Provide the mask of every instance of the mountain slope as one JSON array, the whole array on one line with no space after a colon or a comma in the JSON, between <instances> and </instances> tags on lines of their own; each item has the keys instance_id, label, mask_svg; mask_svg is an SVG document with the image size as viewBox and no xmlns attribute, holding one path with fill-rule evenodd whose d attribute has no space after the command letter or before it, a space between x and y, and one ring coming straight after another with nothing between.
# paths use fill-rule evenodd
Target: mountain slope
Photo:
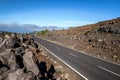
<instances>
[{"instance_id":1,"label":"mountain slope","mask_svg":"<svg viewBox=\"0 0 120 80\"><path fill-rule=\"evenodd\" d=\"M120 63L120 52L119 54L120 50L120 18L116 18L118 19L115 19L99 22L95 24L93 24L82 26L77 27L68 29L69 30L60 30L49 32L44 36L44 38L54 41L56 41L60 43L61 44L65 45L69 47L80 51L84 51L91 55L106 59L112 61L119 63Z\"/></svg>"}]
</instances>

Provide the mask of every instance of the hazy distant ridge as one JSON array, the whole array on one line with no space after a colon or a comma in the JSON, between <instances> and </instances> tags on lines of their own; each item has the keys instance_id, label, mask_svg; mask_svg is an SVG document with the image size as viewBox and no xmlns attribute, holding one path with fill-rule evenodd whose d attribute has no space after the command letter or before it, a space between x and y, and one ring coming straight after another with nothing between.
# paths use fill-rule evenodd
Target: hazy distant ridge
<instances>
[{"instance_id":1,"label":"hazy distant ridge","mask_svg":"<svg viewBox=\"0 0 120 80\"><path fill-rule=\"evenodd\" d=\"M55 30L62 29L62 28L55 26L39 26L32 24L23 24L21 25L15 22L16 23L8 24L0 23L0 31L7 31L14 32L23 33L27 33L35 31L45 30L46 29L51 30Z\"/></svg>"}]
</instances>

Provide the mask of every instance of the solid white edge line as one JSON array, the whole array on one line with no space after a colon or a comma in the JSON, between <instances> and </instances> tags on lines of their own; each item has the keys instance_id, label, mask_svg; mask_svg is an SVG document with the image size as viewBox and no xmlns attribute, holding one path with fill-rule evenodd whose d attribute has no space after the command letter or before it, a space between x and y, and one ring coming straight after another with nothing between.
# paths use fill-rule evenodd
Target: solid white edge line
<instances>
[{"instance_id":1,"label":"solid white edge line","mask_svg":"<svg viewBox=\"0 0 120 80\"><path fill-rule=\"evenodd\" d=\"M70 49L83 54L86 55L90 56L91 57L105 61L116 65L120 66L120 64L107 60L103 59L99 57L94 56L89 54L84 51L79 51L65 46L58 44L56 45L59 45L66 48ZM43 39L41 40L45 40L52 43L56 44L56 43L53 42L43 38L37 37L38 38Z\"/></svg>"},{"instance_id":2,"label":"solid white edge line","mask_svg":"<svg viewBox=\"0 0 120 80\"><path fill-rule=\"evenodd\" d=\"M86 80L88 80L88 79L76 70L68 64L62 60L62 59L58 57L53 53L42 45L38 42L36 42L40 45L50 53L62 62L66 65L71 69L76 72L76 73L82 77Z\"/></svg>"},{"instance_id":3,"label":"solid white edge line","mask_svg":"<svg viewBox=\"0 0 120 80\"><path fill-rule=\"evenodd\" d=\"M105 68L100 66L97 66L100 68L104 70L117 76L120 76L120 75L116 73Z\"/></svg>"}]
</instances>

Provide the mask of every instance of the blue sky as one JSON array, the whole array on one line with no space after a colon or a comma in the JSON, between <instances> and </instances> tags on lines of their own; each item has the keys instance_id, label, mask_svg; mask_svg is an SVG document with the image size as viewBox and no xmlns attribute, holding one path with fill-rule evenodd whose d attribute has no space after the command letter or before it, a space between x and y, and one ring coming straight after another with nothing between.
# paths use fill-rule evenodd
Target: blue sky
<instances>
[{"instance_id":1,"label":"blue sky","mask_svg":"<svg viewBox=\"0 0 120 80\"><path fill-rule=\"evenodd\" d=\"M20 24L35 24L39 26L53 26L66 27L83 25L88 24L94 23L100 21L107 20L115 18L120 17L120 0L0 0L0 23L7 23L7 24L11 23L16 22Z\"/></svg>"}]
</instances>

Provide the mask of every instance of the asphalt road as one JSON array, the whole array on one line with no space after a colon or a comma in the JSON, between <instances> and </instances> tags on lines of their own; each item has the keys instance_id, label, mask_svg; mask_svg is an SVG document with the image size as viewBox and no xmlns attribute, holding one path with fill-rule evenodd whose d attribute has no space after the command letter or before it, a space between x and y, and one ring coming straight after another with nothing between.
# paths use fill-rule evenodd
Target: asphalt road
<instances>
[{"instance_id":1,"label":"asphalt road","mask_svg":"<svg viewBox=\"0 0 120 80\"><path fill-rule=\"evenodd\" d=\"M92 57L79 52L75 51L71 49L69 49L65 47L58 45L54 43L49 42L45 40L35 37L33 37L34 40L38 42L43 46L53 53L53 55L57 56L60 59L68 65L80 75L80 74L86 78L86 80L88 79L89 80L120 80L120 65L117 65L103 60Z\"/></svg>"}]
</instances>

